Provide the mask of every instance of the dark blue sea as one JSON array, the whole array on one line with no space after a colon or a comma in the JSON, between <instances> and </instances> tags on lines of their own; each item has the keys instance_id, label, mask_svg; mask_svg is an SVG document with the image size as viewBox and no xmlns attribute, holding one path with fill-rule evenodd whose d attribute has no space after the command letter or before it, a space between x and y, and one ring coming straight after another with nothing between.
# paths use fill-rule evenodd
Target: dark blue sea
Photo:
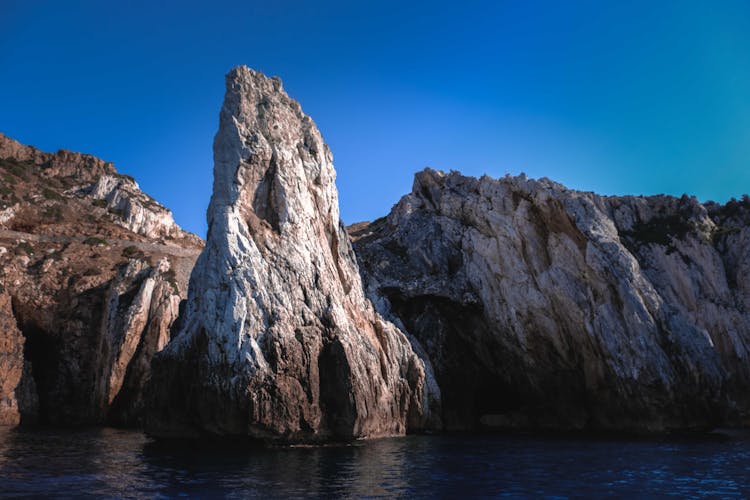
<instances>
[{"instance_id":1,"label":"dark blue sea","mask_svg":"<svg viewBox=\"0 0 750 500\"><path fill-rule=\"evenodd\" d=\"M292 498L297 497L360 498L400 497L407 498L540 497L556 498L577 497L705 497L738 498L750 496L750 440L739 438L679 438L640 439L543 436L418 436L370 441L347 446L276 448L227 449L220 446L198 448L156 444L139 432L110 429L87 430L48 430L22 431L0 430L0 497L45 496L69 498L100 497L160 498L181 496L199 498Z\"/></svg>"}]
</instances>

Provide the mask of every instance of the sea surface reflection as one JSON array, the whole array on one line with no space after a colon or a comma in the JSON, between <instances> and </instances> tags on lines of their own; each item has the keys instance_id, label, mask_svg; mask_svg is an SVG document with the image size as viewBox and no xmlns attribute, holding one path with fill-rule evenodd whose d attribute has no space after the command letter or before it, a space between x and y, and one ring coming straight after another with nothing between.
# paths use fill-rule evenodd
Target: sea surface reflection
<instances>
[{"instance_id":1,"label":"sea surface reflection","mask_svg":"<svg viewBox=\"0 0 750 500\"><path fill-rule=\"evenodd\" d=\"M156 444L139 432L103 428L83 430L0 431L0 496L113 497L290 497L430 497L545 496L549 497L660 496L671 494L686 497L709 496L741 498L750 495L750 440L738 439L644 439L507 436L415 436L371 441L348 446L234 449Z\"/></svg>"}]
</instances>

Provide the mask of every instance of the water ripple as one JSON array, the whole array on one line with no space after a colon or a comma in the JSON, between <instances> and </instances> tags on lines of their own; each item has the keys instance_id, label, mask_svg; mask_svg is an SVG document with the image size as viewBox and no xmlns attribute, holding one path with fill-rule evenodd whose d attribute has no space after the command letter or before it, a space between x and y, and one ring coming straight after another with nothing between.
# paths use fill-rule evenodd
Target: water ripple
<instances>
[{"instance_id":1,"label":"water ripple","mask_svg":"<svg viewBox=\"0 0 750 500\"><path fill-rule=\"evenodd\" d=\"M305 497L369 498L484 497L660 497L664 496L742 498L750 495L750 440L644 440L506 436L415 436L399 439L385 439L348 446L227 450L156 446L141 433L110 429L83 430L0 431L0 497L49 496L64 498L118 497L141 498L169 498L177 496L238 498Z\"/></svg>"}]
</instances>

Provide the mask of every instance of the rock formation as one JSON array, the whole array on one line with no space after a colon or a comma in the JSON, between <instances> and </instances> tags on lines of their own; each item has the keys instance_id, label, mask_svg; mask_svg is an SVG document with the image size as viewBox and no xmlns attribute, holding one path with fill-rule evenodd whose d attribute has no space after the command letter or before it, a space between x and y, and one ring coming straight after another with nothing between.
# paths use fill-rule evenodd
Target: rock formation
<instances>
[{"instance_id":1,"label":"rock formation","mask_svg":"<svg viewBox=\"0 0 750 500\"><path fill-rule=\"evenodd\" d=\"M285 94L280 79L266 77L244 66L227 74L226 94L214 143L214 189L207 216L209 229L206 245L191 276L188 301L181 331L153 361L146 430L154 436L228 435L287 441L313 441L394 435L434 425L439 396L429 366L416 355L406 335L376 313L364 294L356 261L346 231L340 223L332 157L313 121Z\"/></svg>"},{"instance_id":2,"label":"rock formation","mask_svg":"<svg viewBox=\"0 0 750 500\"><path fill-rule=\"evenodd\" d=\"M132 177L118 173L113 164L92 156L63 150L53 154L43 152L31 146L25 146L0 133L0 160L4 171L3 182L0 188L0 224L7 228L21 231L49 222L63 222L64 208L71 208L68 202L71 198L88 199L95 209L91 215L100 219L103 214L109 214L108 221L153 240L166 239L188 240L193 247L200 242L197 238L184 232L175 224L171 212L142 191ZM44 211L37 210L39 201L44 207ZM64 219L70 223L70 216Z\"/></svg>"},{"instance_id":3,"label":"rock formation","mask_svg":"<svg viewBox=\"0 0 750 500\"><path fill-rule=\"evenodd\" d=\"M422 343L431 360L442 392L445 426L450 429L472 429L493 427L656 431L699 428L738 423L750 413L750 288L750 201L703 205L688 196L608 197L570 190L546 179L470 177L427 169L416 175L413 190L396 205L387 218L351 227L369 297L394 321L399 321Z\"/></svg>"},{"instance_id":4,"label":"rock formation","mask_svg":"<svg viewBox=\"0 0 750 500\"><path fill-rule=\"evenodd\" d=\"M470 177L427 169L417 174L413 189L385 218L351 227L354 247L340 221L332 157L314 123L284 91L280 81L240 66L226 76L227 91L214 144L214 189L208 212L209 238L196 263L203 242L178 228L170 213L102 159L70 152L44 153L0 135L0 425L30 422L141 424L156 437L216 435L290 442L314 442L394 435L428 429L466 430L500 428L654 431L698 429L750 422L750 198L719 205L684 196L608 197L570 190L547 179Z\"/></svg>"},{"instance_id":5,"label":"rock formation","mask_svg":"<svg viewBox=\"0 0 750 500\"><path fill-rule=\"evenodd\" d=\"M16 425L20 423L22 415L27 419L35 420L38 402L34 382L30 372L31 365L24 357L24 348L25 340L22 334L18 329L12 313L10 296L3 291L0 295L0 426Z\"/></svg>"},{"instance_id":6,"label":"rock formation","mask_svg":"<svg viewBox=\"0 0 750 500\"><path fill-rule=\"evenodd\" d=\"M149 372L151 356L168 342L171 326L178 316L181 296L186 296L188 275L203 243L198 238L181 230L173 221L171 213L140 191L133 180L116 172L113 165L93 157L65 151L45 153L0 135L0 424L34 423L62 424L103 423L137 424L142 418L142 389Z\"/></svg>"}]
</instances>

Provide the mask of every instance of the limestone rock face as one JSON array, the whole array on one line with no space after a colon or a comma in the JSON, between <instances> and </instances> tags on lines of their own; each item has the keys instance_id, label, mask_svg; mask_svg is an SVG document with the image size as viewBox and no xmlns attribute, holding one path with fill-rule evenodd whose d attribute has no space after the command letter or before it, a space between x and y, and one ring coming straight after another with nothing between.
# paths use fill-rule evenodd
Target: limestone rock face
<instances>
[{"instance_id":1,"label":"limestone rock face","mask_svg":"<svg viewBox=\"0 0 750 500\"><path fill-rule=\"evenodd\" d=\"M244 66L227 74L227 90L214 143L214 189L208 212L209 235L192 275L182 331L154 358L146 430L154 436L179 436L204 434L233 435L290 441L310 441L396 435L434 425L439 396L429 365L417 356L405 334L378 314L364 295L356 259L344 227L340 224L332 156L314 123L284 91L280 79L266 77Z\"/></svg>"},{"instance_id":2,"label":"limestone rock face","mask_svg":"<svg viewBox=\"0 0 750 500\"><path fill-rule=\"evenodd\" d=\"M123 226L132 231L152 239L176 236L183 231L174 222L171 212L140 191L139 187L135 180L127 176L102 175L93 185L84 190L85 194L97 200L103 200L110 211L121 216L117 219Z\"/></svg>"},{"instance_id":3,"label":"limestone rock face","mask_svg":"<svg viewBox=\"0 0 750 500\"><path fill-rule=\"evenodd\" d=\"M108 217L111 222L150 239L189 239L193 245L199 244L199 239L185 232L175 223L171 212L142 191L132 177L118 173L113 164L92 156L63 150L53 153L47 153L30 146L26 146L0 133L0 169L4 171L3 184L0 188L0 228L28 231L47 222L60 222L71 218L61 205L69 205L71 200L86 201L91 209L77 216L95 215Z\"/></svg>"},{"instance_id":4,"label":"limestone rock face","mask_svg":"<svg viewBox=\"0 0 750 500\"><path fill-rule=\"evenodd\" d=\"M2 377L4 394L25 393L27 386L17 374L30 375L32 395L26 412L22 404L17 409L15 421L8 419L5 424L41 422L56 425L93 424L105 423L135 425L140 422L142 411L142 388L149 374L151 357L168 342L171 326L178 317L180 297L174 289L168 261L164 259L154 267L136 258L99 274L71 269L69 277L59 284L56 266L50 266L53 279L39 280L37 276L19 277L17 286L9 286L8 303L13 305L0 310L0 343L6 353L0 356L0 370L12 370ZM19 271L14 262L9 274Z\"/></svg>"},{"instance_id":5,"label":"limestone rock face","mask_svg":"<svg viewBox=\"0 0 750 500\"><path fill-rule=\"evenodd\" d=\"M442 394L446 428L467 429L494 427L654 431L699 428L738 422L750 412L749 390L750 302L750 202L705 205L689 197L606 197L570 190L546 179L470 177L428 169L416 175L413 190L398 203L386 219L351 227L369 296L389 318L402 321L407 331L418 338L430 357Z\"/></svg>"},{"instance_id":6,"label":"limestone rock face","mask_svg":"<svg viewBox=\"0 0 750 500\"><path fill-rule=\"evenodd\" d=\"M117 173L113 165L94 157L65 151L45 153L0 135L0 215L0 269L0 426L38 422L61 425L90 424L140 424L143 411L143 387L150 373L150 360L169 340L171 328L178 316L180 301L186 297L188 276L202 245L200 239L178 228L167 211L138 189L134 181ZM149 212L130 221L129 214L141 214Z\"/></svg>"},{"instance_id":7,"label":"limestone rock face","mask_svg":"<svg viewBox=\"0 0 750 500\"><path fill-rule=\"evenodd\" d=\"M0 375L3 396L24 394L17 406L14 419L5 419L6 424L38 422L55 425L100 424L139 425L142 419L143 405L143 388L150 373L150 358L169 341L172 324L177 320L181 298L177 290L176 277L166 256L153 267L144 260L133 258L96 272L75 262L63 263L82 249L71 244L62 254L60 265L52 263L47 266L48 277L41 278L17 259L5 271L5 278L13 277L6 294L8 306L0 309ZM106 262L106 257L99 257L99 264ZM31 386L31 397L25 396Z\"/></svg>"},{"instance_id":8,"label":"limestone rock face","mask_svg":"<svg viewBox=\"0 0 750 500\"><path fill-rule=\"evenodd\" d=\"M98 353L96 357L99 361L96 394L99 398L98 407L107 412L108 422L125 425L140 423L144 409L143 392L150 373L150 363L153 356L167 344L171 336L171 328L178 317L181 298L175 284L170 281L170 261L164 257L156 266L149 266L140 261L133 260L123 267L110 284L105 296L104 311L100 328Z\"/></svg>"}]
</instances>

